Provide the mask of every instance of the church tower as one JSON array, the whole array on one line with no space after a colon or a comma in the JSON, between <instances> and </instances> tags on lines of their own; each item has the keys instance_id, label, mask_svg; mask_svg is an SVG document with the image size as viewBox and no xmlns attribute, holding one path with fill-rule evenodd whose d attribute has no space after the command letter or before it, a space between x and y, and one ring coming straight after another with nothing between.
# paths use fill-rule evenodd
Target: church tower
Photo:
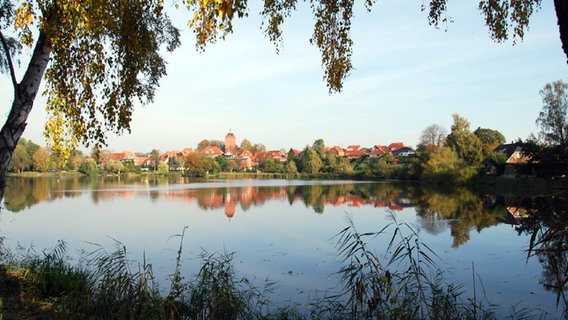
<instances>
[{"instance_id":1,"label":"church tower","mask_svg":"<svg viewBox=\"0 0 568 320\"><path fill-rule=\"evenodd\" d=\"M237 156L238 152L238 147L237 147L235 135L231 132L229 132L225 137L225 156L230 157L232 157Z\"/></svg>"}]
</instances>

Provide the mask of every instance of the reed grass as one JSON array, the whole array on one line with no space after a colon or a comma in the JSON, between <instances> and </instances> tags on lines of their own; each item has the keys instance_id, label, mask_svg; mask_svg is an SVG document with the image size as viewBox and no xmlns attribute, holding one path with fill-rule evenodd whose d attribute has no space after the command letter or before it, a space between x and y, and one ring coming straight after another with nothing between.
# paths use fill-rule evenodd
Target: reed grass
<instances>
[{"instance_id":1,"label":"reed grass","mask_svg":"<svg viewBox=\"0 0 568 320\"><path fill-rule=\"evenodd\" d=\"M255 287L248 278L239 276L233 265L234 253L211 254L204 251L201 256L202 264L198 272L188 281L181 272L184 237L187 227L178 235L180 242L169 291L165 294L160 291L154 277L151 265L143 258L142 262L131 261L123 244L116 240L115 251L108 252L101 248L83 255L79 263L71 264L67 254L67 244L62 241L52 250L37 254L32 251L17 259L3 245L0 237L0 263L10 262L16 272L5 273L6 279L0 279L0 319L186 319L261 319L265 320L292 319L495 319L494 307L483 297L464 298L462 287L448 282L436 264L437 256L426 244L422 243L415 228L407 224L398 222L392 213L393 222L379 231L359 233L352 222L337 234L337 250L342 266L338 272L343 284L342 290L311 299L301 310L296 306L275 306L268 298L276 285L268 279L262 287ZM384 254L377 254L366 241L378 237L388 237L388 245ZM524 309L511 312L511 318L529 318L530 313ZM41 301L41 307L29 308L32 301Z\"/></svg>"}]
</instances>

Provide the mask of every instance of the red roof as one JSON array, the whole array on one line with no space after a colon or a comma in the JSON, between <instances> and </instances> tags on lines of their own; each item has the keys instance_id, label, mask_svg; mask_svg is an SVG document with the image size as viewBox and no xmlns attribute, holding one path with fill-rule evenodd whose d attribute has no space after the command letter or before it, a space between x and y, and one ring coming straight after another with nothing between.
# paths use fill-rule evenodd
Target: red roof
<instances>
[{"instance_id":1,"label":"red roof","mask_svg":"<svg viewBox=\"0 0 568 320\"><path fill-rule=\"evenodd\" d=\"M381 156L391 152L390 151L387 146L377 145L375 145L371 150L371 154L374 155L379 155Z\"/></svg>"},{"instance_id":2,"label":"red roof","mask_svg":"<svg viewBox=\"0 0 568 320\"><path fill-rule=\"evenodd\" d=\"M361 149L361 146L359 145L351 145L347 147L345 151L348 152L352 152L357 151Z\"/></svg>"},{"instance_id":3,"label":"red roof","mask_svg":"<svg viewBox=\"0 0 568 320\"><path fill-rule=\"evenodd\" d=\"M397 142L389 144L388 149L391 151L395 151L405 146L402 142Z\"/></svg>"},{"instance_id":4,"label":"red roof","mask_svg":"<svg viewBox=\"0 0 568 320\"><path fill-rule=\"evenodd\" d=\"M335 146L331 148L330 148L328 152L331 154L337 155L340 156L344 156L345 154L344 150L339 146Z\"/></svg>"},{"instance_id":5,"label":"red roof","mask_svg":"<svg viewBox=\"0 0 568 320\"><path fill-rule=\"evenodd\" d=\"M271 158L272 160L279 159L283 158L283 156L282 152L278 150L273 150L275 151L268 151L266 154L266 156Z\"/></svg>"},{"instance_id":6,"label":"red roof","mask_svg":"<svg viewBox=\"0 0 568 320\"><path fill-rule=\"evenodd\" d=\"M223 155L223 151L219 148L216 146L208 146L201 150L202 155L203 154L212 155Z\"/></svg>"},{"instance_id":7,"label":"red roof","mask_svg":"<svg viewBox=\"0 0 568 320\"><path fill-rule=\"evenodd\" d=\"M110 158L115 161L120 161L124 159L133 159L135 156L133 152L127 151L122 151L124 152L116 153L111 153Z\"/></svg>"}]
</instances>

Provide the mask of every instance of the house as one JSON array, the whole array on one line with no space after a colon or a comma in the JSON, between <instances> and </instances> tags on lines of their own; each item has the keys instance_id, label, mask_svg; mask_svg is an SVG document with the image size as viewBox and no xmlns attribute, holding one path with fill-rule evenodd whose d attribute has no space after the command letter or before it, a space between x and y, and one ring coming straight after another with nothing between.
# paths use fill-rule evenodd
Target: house
<instances>
[{"instance_id":1,"label":"house","mask_svg":"<svg viewBox=\"0 0 568 320\"><path fill-rule=\"evenodd\" d=\"M145 156L136 156L134 159L134 165L136 166L143 167L147 167L151 166L152 162L152 161L151 157Z\"/></svg>"},{"instance_id":2,"label":"house","mask_svg":"<svg viewBox=\"0 0 568 320\"><path fill-rule=\"evenodd\" d=\"M524 164L528 161L528 157L523 154L521 146L513 143L510 144L502 144L493 150L494 153L500 153L505 155L506 159L503 174L505 176L516 176L517 172L518 165Z\"/></svg>"},{"instance_id":3,"label":"house","mask_svg":"<svg viewBox=\"0 0 568 320\"><path fill-rule=\"evenodd\" d=\"M273 151L267 151L266 156L267 159L270 159L275 161L277 160L281 162L286 162L287 160L286 156L280 151L279 150L275 150Z\"/></svg>"},{"instance_id":4,"label":"house","mask_svg":"<svg viewBox=\"0 0 568 320\"><path fill-rule=\"evenodd\" d=\"M114 161L125 163L130 163L134 164L135 155L133 152L127 151L122 151L124 152L116 153L111 153L110 155L110 159Z\"/></svg>"},{"instance_id":5,"label":"house","mask_svg":"<svg viewBox=\"0 0 568 320\"><path fill-rule=\"evenodd\" d=\"M366 155L365 150L359 145L349 145L345 150L345 156L346 156L351 159L358 158L362 156Z\"/></svg>"},{"instance_id":6,"label":"house","mask_svg":"<svg viewBox=\"0 0 568 320\"><path fill-rule=\"evenodd\" d=\"M214 158L218 156L222 156L224 154L222 150L219 147L215 146L207 146L200 151L200 153L211 157Z\"/></svg>"},{"instance_id":7,"label":"house","mask_svg":"<svg viewBox=\"0 0 568 320\"><path fill-rule=\"evenodd\" d=\"M370 149L370 153L371 157L378 157L383 156L391 152L388 148L387 146L379 145L375 145Z\"/></svg>"},{"instance_id":8,"label":"house","mask_svg":"<svg viewBox=\"0 0 568 320\"><path fill-rule=\"evenodd\" d=\"M336 146L329 148L327 151L328 154L338 156L345 156L345 151L339 146Z\"/></svg>"},{"instance_id":9,"label":"house","mask_svg":"<svg viewBox=\"0 0 568 320\"><path fill-rule=\"evenodd\" d=\"M388 145L387 147L390 152L393 152L406 146L401 142L396 142Z\"/></svg>"},{"instance_id":10,"label":"house","mask_svg":"<svg viewBox=\"0 0 568 320\"><path fill-rule=\"evenodd\" d=\"M409 147L406 146L399 148L392 152L393 155L397 156L408 157L408 156L416 154L416 151Z\"/></svg>"}]
</instances>

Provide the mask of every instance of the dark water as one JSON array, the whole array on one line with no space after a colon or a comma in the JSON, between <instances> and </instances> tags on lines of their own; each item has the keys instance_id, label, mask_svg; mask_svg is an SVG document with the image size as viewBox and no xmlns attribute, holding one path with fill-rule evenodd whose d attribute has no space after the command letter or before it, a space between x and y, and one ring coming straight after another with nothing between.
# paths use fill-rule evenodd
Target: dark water
<instances>
[{"instance_id":1,"label":"dark water","mask_svg":"<svg viewBox=\"0 0 568 320\"><path fill-rule=\"evenodd\" d=\"M359 232L378 231L394 221L411 224L417 230L421 238L439 257L436 261L444 271L447 279L464 286L465 297L473 295L474 279L478 298L484 293L487 300L500 306L498 315L506 315L511 308L539 308L551 313L552 318L559 317L565 308L563 284L566 280L568 267L565 248L568 238L566 230L566 198L561 195L542 197L524 195L520 197L496 195L462 188L434 189L412 184L377 182L261 180L234 180L191 182L182 179L154 178L108 178L93 180L76 177L63 178L10 178L6 192L4 209L0 214L0 236L5 237L4 244L11 248L33 248L37 251L52 247L60 240L66 240L72 252L95 250L99 245L112 251L118 241L126 246L132 259L142 260L143 255L152 264L158 279L165 282L173 271L180 238L175 236L188 226L184 241L183 272L189 278L198 271L200 253L235 252L235 269L261 285L266 278L279 283L271 299L278 303L292 302L301 305L313 297L336 291L340 288L336 273L339 268L335 235L347 225L350 218ZM383 254L390 237L373 239L371 244L379 255Z\"/></svg>"}]
</instances>

